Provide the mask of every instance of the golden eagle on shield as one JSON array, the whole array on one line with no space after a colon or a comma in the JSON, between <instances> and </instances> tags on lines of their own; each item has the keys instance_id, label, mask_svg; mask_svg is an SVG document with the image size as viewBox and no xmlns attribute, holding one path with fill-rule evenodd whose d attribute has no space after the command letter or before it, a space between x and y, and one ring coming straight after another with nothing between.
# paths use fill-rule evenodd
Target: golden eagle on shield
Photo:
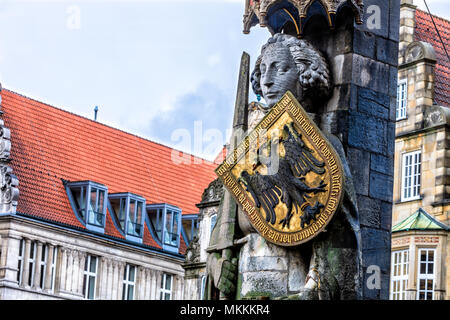
<instances>
[{"instance_id":1,"label":"golden eagle on shield","mask_svg":"<svg viewBox=\"0 0 450 320\"><path fill-rule=\"evenodd\" d=\"M265 143L258 150L257 154L261 155L261 148L266 148L268 152L268 157L258 157L256 162L253 167L255 169L261 165L267 166L267 174L262 174L256 170L251 174L246 170L242 171L238 181L242 183L245 188L251 195L257 207L264 209L266 216L266 221L274 225L277 223L276 218L275 207L282 201L288 209L285 217L278 222L283 228L288 227L293 214L294 207L297 213L302 210L301 223L302 228L316 218L320 211L325 206L317 200L313 207L305 199L311 197L307 194L315 194L326 191L326 184L321 180L318 186L313 187L307 185L305 178L307 173L312 172L321 175L325 173L325 163L318 160L313 155L314 151L308 148L302 139L302 136L295 129L292 123L284 125L281 137L273 137L269 146ZM284 156L281 156L280 150L280 143L282 143L284 148ZM275 165L274 159L277 160Z\"/></svg>"}]
</instances>

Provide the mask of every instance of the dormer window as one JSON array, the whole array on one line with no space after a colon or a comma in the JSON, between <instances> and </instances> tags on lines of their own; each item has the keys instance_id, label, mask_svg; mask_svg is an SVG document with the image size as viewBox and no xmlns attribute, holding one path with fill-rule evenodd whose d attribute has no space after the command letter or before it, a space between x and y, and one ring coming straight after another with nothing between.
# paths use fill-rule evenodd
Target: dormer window
<instances>
[{"instance_id":1,"label":"dormer window","mask_svg":"<svg viewBox=\"0 0 450 320\"><path fill-rule=\"evenodd\" d=\"M151 205L147 205L147 211L151 222L159 241L163 244L163 249L169 251L174 252L178 252L179 245L180 241L181 221L181 209L167 204L153 204Z\"/></svg>"},{"instance_id":2,"label":"dormer window","mask_svg":"<svg viewBox=\"0 0 450 320\"><path fill-rule=\"evenodd\" d=\"M106 209L107 187L101 184L91 181L68 182L64 181L68 196L73 209L78 219L85 225L87 229L100 232L104 232Z\"/></svg>"},{"instance_id":3,"label":"dormer window","mask_svg":"<svg viewBox=\"0 0 450 320\"><path fill-rule=\"evenodd\" d=\"M182 218L182 222L183 228L182 233L187 245L189 245L189 244L198 233L198 216L199 215L196 214L192 215L183 215Z\"/></svg>"},{"instance_id":4,"label":"dormer window","mask_svg":"<svg viewBox=\"0 0 450 320\"><path fill-rule=\"evenodd\" d=\"M146 201L143 197L130 193L118 193L109 195L109 201L111 209L115 216L122 232L124 233L127 239L141 243L142 242L143 228L143 214Z\"/></svg>"}]
</instances>

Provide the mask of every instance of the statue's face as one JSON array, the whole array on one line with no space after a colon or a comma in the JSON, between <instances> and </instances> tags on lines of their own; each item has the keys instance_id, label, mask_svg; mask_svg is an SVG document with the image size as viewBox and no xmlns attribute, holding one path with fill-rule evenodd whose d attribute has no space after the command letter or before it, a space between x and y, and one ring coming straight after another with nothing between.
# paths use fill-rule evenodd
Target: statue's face
<instances>
[{"instance_id":1,"label":"statue's face","mask_svg":"<svg viewBox=\"0 0 450 320\"><path fill-rule=\"evenodd\" d=\"M260 68L261 76L260 81L260 85L264 99L269 107L273 107L274 104L279 101L284 94L289 90L295 95L298 95L300 87L299 78L299 71L293 59L289 50L286 46L278 44L269 46L264 52L261 61Z\"/></svg>"}]
</instances>

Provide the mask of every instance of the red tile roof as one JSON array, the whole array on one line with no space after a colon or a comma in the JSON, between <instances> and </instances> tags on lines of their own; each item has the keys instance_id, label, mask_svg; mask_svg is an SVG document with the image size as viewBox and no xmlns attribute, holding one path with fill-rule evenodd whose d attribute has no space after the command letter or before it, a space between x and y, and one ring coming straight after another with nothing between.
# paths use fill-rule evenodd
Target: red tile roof
<instances>
[{"instance_id":1,"label":"red tile roof","mask_svg":"<svg viewBox=\"0 0 450 320\"><path fill-rule=\"evenodd\" d=\"M11 130L11 164L14 174L18 177L20 194L18 203L17 212L79 228L85 228L73 213L61 179L72 181L90 180L106 185L109 193L130 192L143 196L148 203L166 203L174 205L182 209L183 214L191 214L199 212L195 205L199 203L204 190L216 177L214 170L218 165L190 155L191 164L175 164L171 159L173 149L165 146L34 100L8 90L1 91L3 117L6 127ZM115 226L108 212L105 227L105 234L117 238L124 238ZM153 247L160 248L145 227L144 234L144 244Z\"/></svg>"},{"instance_id":2,"label":"red tile roof","mask_svg":"<svg viewBox=\"0 0 450 320\"><path fill-rule=\"evenodd\" d=\"M415 18L416 22L415 33L415 40L427 42L433 45L436 53L437 61L435 72L435 102L439 105L450 107L450 62L448 59L443 46L437 33L432 20L429 14L421 10L417 9ZM447 50L450 54L450 21L444 19L433 15L433 19L440 34Z\"/></svg>"}]
</instances>

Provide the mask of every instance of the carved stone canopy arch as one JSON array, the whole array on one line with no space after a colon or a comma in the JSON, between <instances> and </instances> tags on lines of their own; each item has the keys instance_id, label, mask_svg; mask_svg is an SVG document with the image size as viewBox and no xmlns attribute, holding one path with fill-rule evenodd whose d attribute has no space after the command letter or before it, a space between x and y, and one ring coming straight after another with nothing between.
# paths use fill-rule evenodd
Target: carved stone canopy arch
<instances>
[{"instance_id":1,"label":"carved stone canopy arch","mask_svg":"<svg viewBox=\"0 0 450 320\"><path fill-rule=\"evenodd\" d=\"M309 15L320 13L325 15L330 27L334 27L335 16L339 10L345 6L350 7L354 13L356 23L361 25L363 14L363 0L246 0L244 19L244 33L249 33L251 28L259 23L261 27L267 27L272 34L279 33L285 23L290 22L294 24L296 29L297 34L300 38L303 32L303 26Z\"/></svg>"},{"instance_id":2,"label":"carved stone canopy arch","mask_svg":"<svg viewBox=\"0 0 450 320\"><path fill-rule=\"evenodd\" d=\"M421 41L415 41L408 45L404 53L404 59L405 63L409 63L424 60L431 62L436 62L436 54L434 49L432 45L428 43Z\"/></svg>"}]
</instances>

